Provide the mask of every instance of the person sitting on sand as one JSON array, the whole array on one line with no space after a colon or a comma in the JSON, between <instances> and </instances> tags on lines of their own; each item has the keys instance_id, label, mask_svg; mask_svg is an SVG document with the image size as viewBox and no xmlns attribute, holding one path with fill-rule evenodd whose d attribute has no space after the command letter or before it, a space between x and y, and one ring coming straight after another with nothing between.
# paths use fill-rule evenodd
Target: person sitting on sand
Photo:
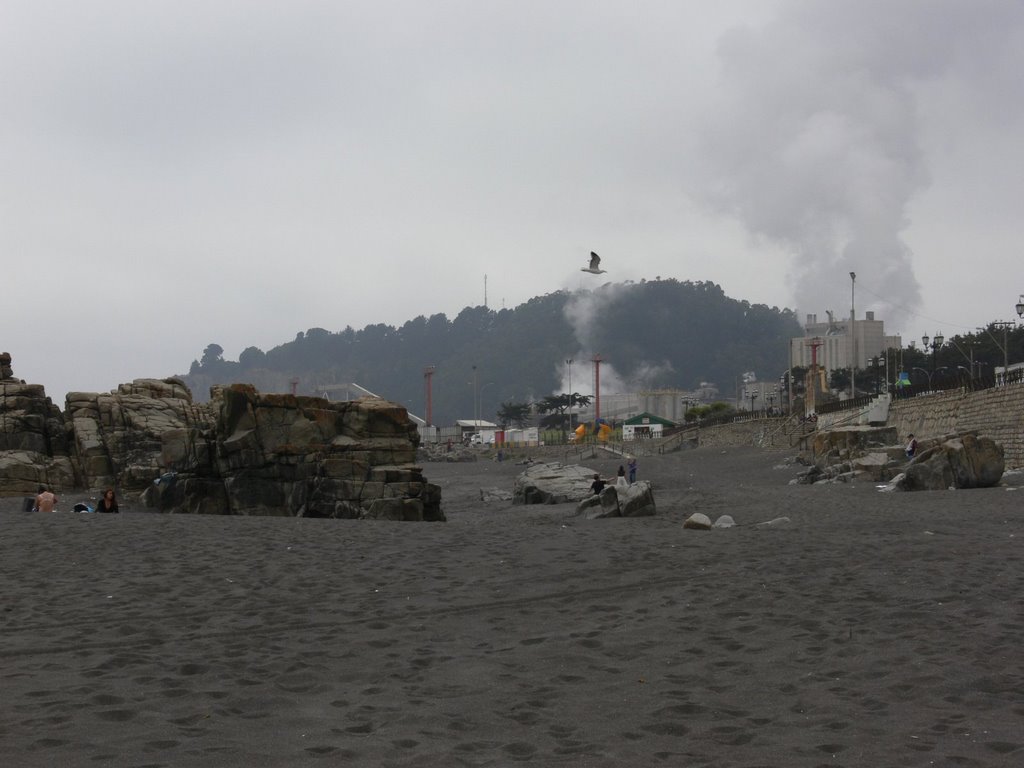
<instances>
[{"instance_id":1,"label":"person sitting on sand","mask_svg":"<svg viewBox=\"0 0 1024 768\"><path fill-rule=\"evenodd\" d=\"M96 508L96 513L119 513L119 508L113 488L107 488L102 497L99 501Z\"/></svg>"},{"instance_id":2,"label":"person sitting on sand","mask_svg":"<svg viewBox=\"0 0 1024 768\"><path fill-rule=\"evenodd\" d=\"M602 480L599 474L595 474L594 479L590 487L591 493L594 495L598 495L602 492L606 485L606 481Z\"/></svg>"},{"instance_id":3,"label":"person sitting on sand","mask_svg":"<svg viewBox=\"0 0 1024 768\"><path fill-rule=\"evenodd\" d=\"M912 458L916 455L917 447L917 442L915 437L913 433L908 434L908 442L905 451L907 458Z\"/></svg>"},{"instance_id":4,"label":"person sitting on sand","mask_svg":"<svg viewBox=\"0 0 1024 768\"><path fill-rule=\"evenodd\" d=\"M43 512L53 512L58 501L57 495L55 495L44 486L40 485L38 494L36 498L36 511Z\"/></svg>"}]
</instances>

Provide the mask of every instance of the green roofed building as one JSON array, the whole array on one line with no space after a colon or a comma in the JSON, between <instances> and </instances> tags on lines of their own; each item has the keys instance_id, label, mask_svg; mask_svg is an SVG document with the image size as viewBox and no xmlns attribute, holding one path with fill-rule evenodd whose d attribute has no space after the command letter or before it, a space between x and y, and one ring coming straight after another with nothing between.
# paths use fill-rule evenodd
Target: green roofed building
<instances>
[{"instance_id":1,"label":"green roofed building","mask_svg":"<svg viewBox=\"0 0 1024 768\"><path fill-rule=\"evenodd\" d=\"M645 439L661 437L666 429L677 426L676 422L644 412L628 419L623 422L622 431L622 438L624 442L640 439Z\"/></svg>"}]
</instances>

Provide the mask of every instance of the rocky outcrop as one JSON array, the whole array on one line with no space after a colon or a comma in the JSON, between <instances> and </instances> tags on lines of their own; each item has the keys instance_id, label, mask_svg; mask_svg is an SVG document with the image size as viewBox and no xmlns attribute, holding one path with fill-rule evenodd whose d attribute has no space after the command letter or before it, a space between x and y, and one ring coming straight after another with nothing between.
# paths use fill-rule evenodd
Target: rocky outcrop
<instances>
[{"instance_id":1,"label":"rocky outcrop","mask_svg":"<svg viewBox=\"0 0 1024 768\"><path fill-rule=\"evenodd\" d=\"M918 441L918 455L908 461L903 445L883 444L886 438L892 439L895 435L891 428L853 427L820 432L814 438L814 464L792 481L795 485L853 481L859 479L890 484L888 490L930 490L990 487L998 484L1005 468L1003 449L990 438L970 433Z\"/></svg>"},{"instance_id":2,"label":"rocky outcrop","mask_svg":"<svg viewBox=\"0 0 1024 768\"><path fill-rule=\"evenodd\" d=\"M899 436L893 427L851 426L825 430L820 430L813 435L811 442L811 451L818 465L833 464L895 445L899 442Z\"/></svg>"},{"instance_id":3,"label":"rocky outcrop","mask_svg":"<svg viewBox=\"0 0 1024 768\"><path fill-rule=\"evenodd\" d=\"M76 485L75 467L70 455L68 438L63 414L45 393L41 385L25 383L14 378L9 354L3 353L0 357L0 492L10 495L35 494L41 485L59 489Z\"/></svg>"},{"instance_id":4,"label":"rocky outcrop","mask_svg":"<svg viewBox=\"0 0 1024 768\"><path fill-rule=\"evenodd\" d=\"M443 520L438 486L427 483L420 468L413 465L419 435L403 407L375 398L333 403L320 398L257 393L251 386L238 385L213 389L210 407L216 417L211 427L197 426L169 430L162 435L161 462L170 471L145 492L146 503L165 511L397 520Z\"/></svg>"},{"instance_id":5,"label":"rocky outcrop","mask_svg":"<svg viewBox=\"0 0 1024 768\"><path fill-rule=\"evenodd\" d=\"M74 454L85 486L91 488L116 487L128 491L145 489L155 478L168 470L161 453L165 435L197 426L209 427L213 419L208 407L193 404L191 393L179 379L138 379L109 393L70 392L66 398L66 417L71 426Z\"/></svg>"},{"instance_id":6,"label":"rocky outcrop","mask_svg":"<svg viewBox=\"0 0 1024 768\"><path fill-rule=\"evenodd\" d=\"M180 379L138 379L109 393L69 393L65 415L46 397L42 387L13 380L8 359L0 356L0 396L0 495L34 495L41 484L58 489L117 487L120 492L143 491L146 504L166 512L260 515L293 515L388 520L443 520L439 487L427 482L415 461L418 433L403 407L377 398L334 403L319 398L261 394L246 384L214 389L210 403L198 405Z\"/></svg>"}]
</instances>

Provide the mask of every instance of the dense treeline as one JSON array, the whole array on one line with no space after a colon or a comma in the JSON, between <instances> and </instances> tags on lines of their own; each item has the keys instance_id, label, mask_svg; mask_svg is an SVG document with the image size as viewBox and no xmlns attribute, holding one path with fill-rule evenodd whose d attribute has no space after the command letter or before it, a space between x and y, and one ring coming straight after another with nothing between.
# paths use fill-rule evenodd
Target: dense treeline
<instances>
[{"instance_id":1,"label":"dense treeline","mask_svg":"<svg viewBox=\"0 0 1024 768\"><path fill-rule=\"evenodd\" d=\"M474 380L481 418L493 420L501 402L532 402L562 390L561 376L566 358L577 359L576 371L590 370L580 363L599 353L630 388L695 388L702 382L715 382L727 393L741 373L754 370L761 378L775 378L786 368L788 340L803 333L792 311L730 299L716 283L659 280L605 286L593 291L561 292L538 297L513 309L492 310L481 306L464 308L453 320L442 314L416 317L397 328L381 324L332 332L319 327L298 333L294 340L264 352L252 346L242 351L237 362L224 360L222 347L211 343L184 379L198 398L205 398L212 384L247 382L266 392L288 392L294 379L299 394L321 394L325 386L354 382L423 416L425 411L425 366L433 366L433 423L443 424L474 416ZM593 390L589 380L573 382L573 390L587 393Z\"/></svg>"}]
</instances>

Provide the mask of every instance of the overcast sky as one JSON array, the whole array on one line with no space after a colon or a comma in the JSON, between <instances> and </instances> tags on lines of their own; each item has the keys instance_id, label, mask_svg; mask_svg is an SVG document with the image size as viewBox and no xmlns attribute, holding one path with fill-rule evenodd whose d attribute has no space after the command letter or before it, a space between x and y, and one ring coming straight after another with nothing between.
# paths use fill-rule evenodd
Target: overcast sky
<instances>
[{"instance_id":1,"label":"overcast sky","mask_svg":"<svg viewBox=\"0 0 1024 768\"><path fill-rule=\"evenodd\" d=\"M811 313L849 315L854 270L857 314L869 309L906 340L941 331L947 336L1016 315L1024 236L1024 4L1016 0L758 0L347 2L5 0L0 5L0 248L3 264L0 348L13 354L15 376L44 385L60 406L68 390L105 391L133 378L181 373L214 341L234 360L247 345L268 349L313 326L334 331L462 310L486 302L494 309L554 291L656 277L714 281L734 298ZM578 272L595 249L609 273L597 278Z\"/></svg>"}]
</instances>

